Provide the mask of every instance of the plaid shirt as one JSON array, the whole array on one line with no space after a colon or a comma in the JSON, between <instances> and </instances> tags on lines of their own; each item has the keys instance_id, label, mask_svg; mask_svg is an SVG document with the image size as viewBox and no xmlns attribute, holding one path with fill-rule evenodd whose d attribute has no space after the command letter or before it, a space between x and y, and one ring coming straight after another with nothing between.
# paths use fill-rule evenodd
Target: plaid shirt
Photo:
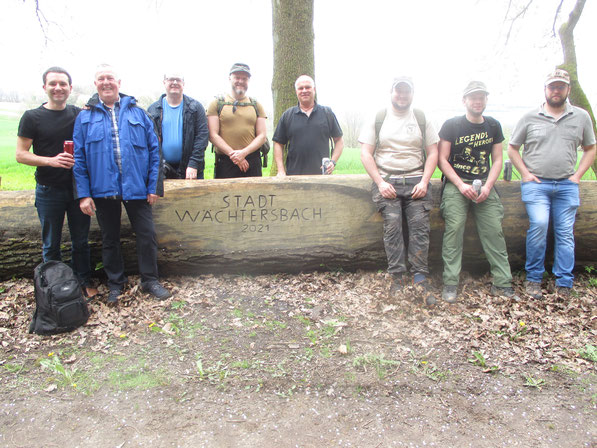
<instances>
[{"instance_id":1,"label":"plaid shirt","mask_svg":"<svg viewBox=\"0 0 597 448\"><path fill-rule=\"evenodd\" d=\"M120 144L118 125L118 117L120 109L120 105L119 101L115 103L113 108L108 107L104 103L104 107L109 111L111 118L112 143L114 154L114 158L118 166L121 176L122 174L122 164Z\"/></svg>"}]
</instances>

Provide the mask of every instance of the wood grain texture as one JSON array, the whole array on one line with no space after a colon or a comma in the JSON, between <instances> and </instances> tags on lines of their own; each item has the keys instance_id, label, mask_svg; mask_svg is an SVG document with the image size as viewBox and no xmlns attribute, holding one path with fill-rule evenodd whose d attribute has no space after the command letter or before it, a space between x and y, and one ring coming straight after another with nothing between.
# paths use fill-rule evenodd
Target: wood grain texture
<instances>
[{"instance_id":1,"label":"wood grain texture","mask_svg":"<svg viewBox=\"0 0 597 448\"><path fill-rule=\"evenodd\" d=\"M159 266L161 275L228 272L241 273L292 272L320 269L384 269L386 262L382 241L383 223L371 200L371 182L367 175L333 175L196 181L176 180L166 181L166 194L154 207L154 217L159 247ZM34 204L34 191L21 192L0 192L0 278L31 275L34 267L41 259L40 227ZM503 227L513 270L524 268L525 242L528 220L521 200L519 182L498 182L497 188L505 208ZM588 180L581 185L581 204L576 223L577 265L594 264L597 260L596 204L597 184ZM433 270L441 270L441 247L443 224L439 211L441 185L438 180L432 180L434 202L429 260ZM481 249L473 220L468 219L465 231L464 269L480 271L488 267ZM136 272L135 240L125 213L123 213L122 238L126 265L129 272ZM93 264L101 260L101 241L97 221L93 217L90 238ZM68 258L68 230L64 226L65 258Z\"/></svg>"}]
</instances>

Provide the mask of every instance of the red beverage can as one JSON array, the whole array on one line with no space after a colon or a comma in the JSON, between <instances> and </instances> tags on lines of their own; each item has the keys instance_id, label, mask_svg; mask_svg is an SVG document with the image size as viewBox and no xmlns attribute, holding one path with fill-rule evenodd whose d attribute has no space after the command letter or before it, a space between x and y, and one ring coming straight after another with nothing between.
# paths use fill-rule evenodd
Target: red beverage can
<instances>
[{"instance_id":1,"label":"red beverage can","mask_svg":"<svg viewBox=\"0 0 597 448\"><path fill-rule=\"evenodd\" d=\"M74 142L72 141L64 141L63 148L65 150L63 151L72 155L74 154Z\"/></svg>"}]
</instances>

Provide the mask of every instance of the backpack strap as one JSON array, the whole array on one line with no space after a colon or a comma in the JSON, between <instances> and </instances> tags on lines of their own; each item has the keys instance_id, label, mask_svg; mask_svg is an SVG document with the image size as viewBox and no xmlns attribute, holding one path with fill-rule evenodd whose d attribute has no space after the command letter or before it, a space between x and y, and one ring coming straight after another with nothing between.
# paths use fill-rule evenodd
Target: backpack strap
<instances>
[{"instance_id":1,"label":"backpack strap","mask_svg":"<svg viewBox=\"0 0 597 448\"><path fill-rule=\"evenodd\" d=\"M387 113L387 109L385 108L383 109L378 111L376 115L375 122L375 148L376 150L379 146L379 134Z\"/></svg>"},{"instance_id":2,"label":"backpack strap","mask_svg":"<svg viewBox=\"0 0 597 448\"><path fill-rule=\"evenodd\" d=\"M422 110L414 108L413 110L414 114L422 135L422 141L423 163L423 167L427 159L426 145L426 118L424 113Z\"/></svg>"}]
</instances>

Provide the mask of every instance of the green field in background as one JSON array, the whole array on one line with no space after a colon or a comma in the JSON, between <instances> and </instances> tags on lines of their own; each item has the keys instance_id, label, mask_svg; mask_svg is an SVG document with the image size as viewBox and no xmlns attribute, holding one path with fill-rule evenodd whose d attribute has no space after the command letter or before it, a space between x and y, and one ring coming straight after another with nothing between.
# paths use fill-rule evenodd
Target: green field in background
<instances>
[{"instance_id":1,"label":"green field in background","mask_svg":"<svg viewBox=\"0 0 597 448\"><path fill-rule=\"evenodd\" d=\"M35 188L34 167L27 166L16 162L15 155L16 139L19 117L0 115L0 173L1 181L0 190L31 190ZM335 174L367 174L360 162L360 148L345 148L336 168ZM206 167L204 173L205 179L212 179L214 168L214 155L209 144L205 154ZM268 156L268 168L263 168L263 175L268 177L273 161L273 146ZM591 169L584 175L583 180L596 180L595 173ZM437 169L432 177L441 178L441 172ZM508 156L504 154L504 160Z\"/></svg>"}]
</instances>

